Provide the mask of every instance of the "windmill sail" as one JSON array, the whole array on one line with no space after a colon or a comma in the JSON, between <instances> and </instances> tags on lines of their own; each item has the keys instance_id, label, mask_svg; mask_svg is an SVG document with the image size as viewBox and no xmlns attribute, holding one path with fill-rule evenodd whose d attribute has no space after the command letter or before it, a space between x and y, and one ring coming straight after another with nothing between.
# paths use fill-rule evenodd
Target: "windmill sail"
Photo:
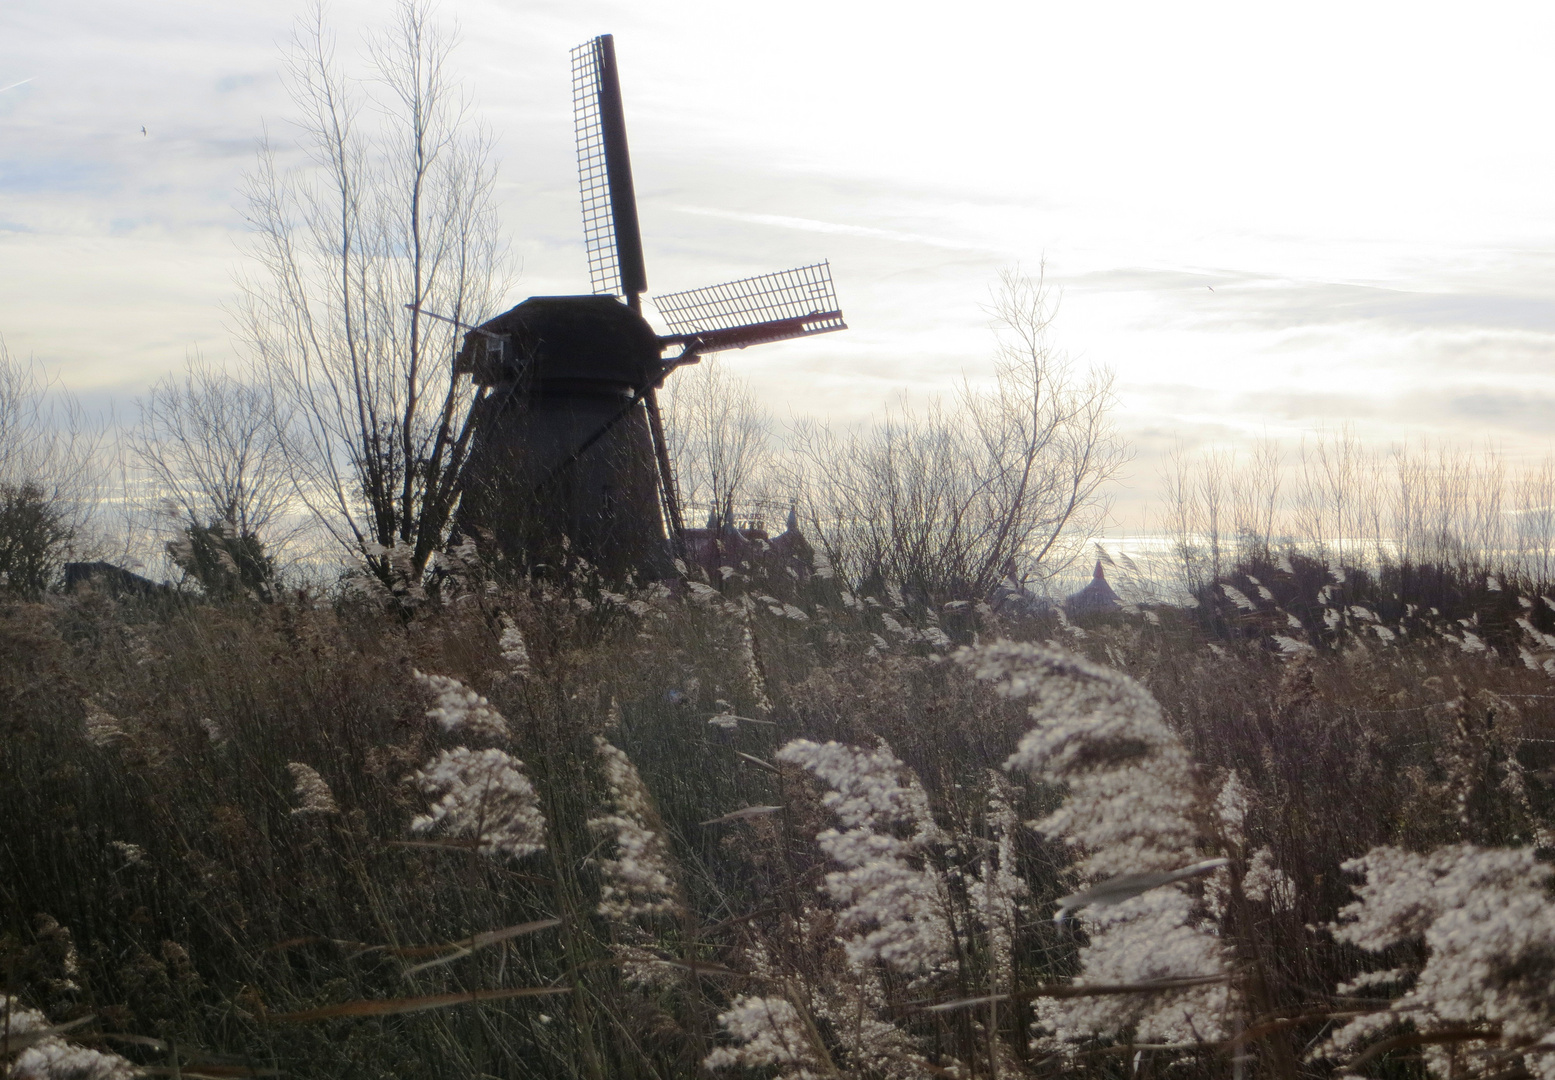
<instances>
[{"instance_id":1,"label":"windmill sail","mask_svg":"<svg viewBox=\"0 0 1555 1080\"><path fill-rule=\"evenodd\" d=\"M646 276L612 35L601 35L572 50L575 127L587 258L594 293L634 297L646 291Z\"/></svg>"},{"instance_id":2,"label":"windmill sail","mask_svg":"<svg viewBox=\"0 0 1555 1080\"><path fill-rule=\"evenodd\" d=\"M847 329L837 304L828 262L817 264L654 298L654 305L673 331L659 340L667 344L681 343L696 352L711 352Z\"/></svg>"}]
</instances>

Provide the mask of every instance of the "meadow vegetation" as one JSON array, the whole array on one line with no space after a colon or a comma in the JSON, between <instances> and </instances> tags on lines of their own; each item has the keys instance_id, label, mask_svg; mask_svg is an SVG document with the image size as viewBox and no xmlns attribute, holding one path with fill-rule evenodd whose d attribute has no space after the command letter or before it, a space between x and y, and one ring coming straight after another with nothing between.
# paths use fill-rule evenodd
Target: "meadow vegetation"
<instances>
[{"instance_id":1,"label":"meadow vegetation","mask_svg":"<svg viewBox=\"0 0 1555 1080\"><path fill-rule=\"evenodd\" d=\"M115 1075L114 1068L190 1076L762 1076L1323 1075L1549 1075L1552 926L1545 863L1555 812L1552 604L1508 580L1457 578L1452 608L1396 617L1388 607L1397 576L1335 569L1297 554L1243 562L1186 608L1150 604L1074 620L978 602L857 594L828 567L729 566L727 574L613 588L579 565L561 579L533 580L478 561L468 548L448 552L425 598L287 591L265 601L239 596L10 595L0 611L3 953L16 1076ZM48 1071L72 1054L100 1072Z\"/></svg>"}]
</instances>

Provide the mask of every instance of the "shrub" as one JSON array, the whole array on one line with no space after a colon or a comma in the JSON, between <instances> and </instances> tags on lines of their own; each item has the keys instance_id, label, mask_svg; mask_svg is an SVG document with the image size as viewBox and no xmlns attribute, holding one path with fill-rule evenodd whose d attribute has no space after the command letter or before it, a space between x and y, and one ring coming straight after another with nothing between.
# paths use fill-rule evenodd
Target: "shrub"
<instances>
[{"instance_id":1,"label":"shrub","mask_svg":"<svg viewBox=\"0 0 1555 1080\"><path fill-rule=\"evenodd\" d=\"M35 599L58 580L75 534L68 513L37 484L28 482L16 485L0 484L0 589L24 597Z\"/></svg>"}]
</instances>

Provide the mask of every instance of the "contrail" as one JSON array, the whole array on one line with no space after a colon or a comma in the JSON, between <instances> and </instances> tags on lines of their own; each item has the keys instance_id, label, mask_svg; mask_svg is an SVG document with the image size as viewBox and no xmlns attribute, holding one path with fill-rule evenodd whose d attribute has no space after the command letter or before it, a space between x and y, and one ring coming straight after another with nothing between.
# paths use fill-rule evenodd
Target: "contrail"
<instances>
[{"instance_id":1,"label":"contrail","mask_svg":"<svg viewBox=\"0 0 1555 1080\"><path fill-rule=\"evenodd\" d=\"M0 93L10 90L30 82L36 77L30 77L0 88Z\"/></svg>"}]
</instances>

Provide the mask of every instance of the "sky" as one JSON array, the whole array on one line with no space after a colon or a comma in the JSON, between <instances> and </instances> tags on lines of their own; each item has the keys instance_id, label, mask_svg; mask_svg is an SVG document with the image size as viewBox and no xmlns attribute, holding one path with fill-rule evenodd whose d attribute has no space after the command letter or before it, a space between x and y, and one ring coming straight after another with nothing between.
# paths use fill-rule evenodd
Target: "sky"
<instances>
[{"instance_id":1,"label":"sky","mask_svg":"<svg viewBox=\"0 0 1555 1080\"><path fill-rule=\"evenodd\" d=\"M443 0L438 17L460 31L459 79L496 143L499 212L520 273L511 297L587 291L572 142L569 48L601 32L615 34L652 292L667 292L829 259L849 331L728 354L773 414L858 422L896 401L922 402L990 371L989 291L1002 268L1044 269L1060 305L1053 340L1076 361L1116 373L1116 423L1136 447L1120 506L1147 504L1170 447L1235 447L1348 426L1377 445L1425 439L1499 448L1513 458L1543 456L1555 443L1555 142L1549 130L1555 87L1555 9L1538 4L965 2L933 5L791 0L780 5L674 0ZM239 364L229 313L245 258L239 187L263 132L284 140L292 111L278 67L300 0L6 0L0 15L0 332L13 356L32 357L79 395L133 412L133 398L196 351L216 364ZM326 8L347 57L385 20L388 4L336 1Z\"/></svg>"}]
</instances>

